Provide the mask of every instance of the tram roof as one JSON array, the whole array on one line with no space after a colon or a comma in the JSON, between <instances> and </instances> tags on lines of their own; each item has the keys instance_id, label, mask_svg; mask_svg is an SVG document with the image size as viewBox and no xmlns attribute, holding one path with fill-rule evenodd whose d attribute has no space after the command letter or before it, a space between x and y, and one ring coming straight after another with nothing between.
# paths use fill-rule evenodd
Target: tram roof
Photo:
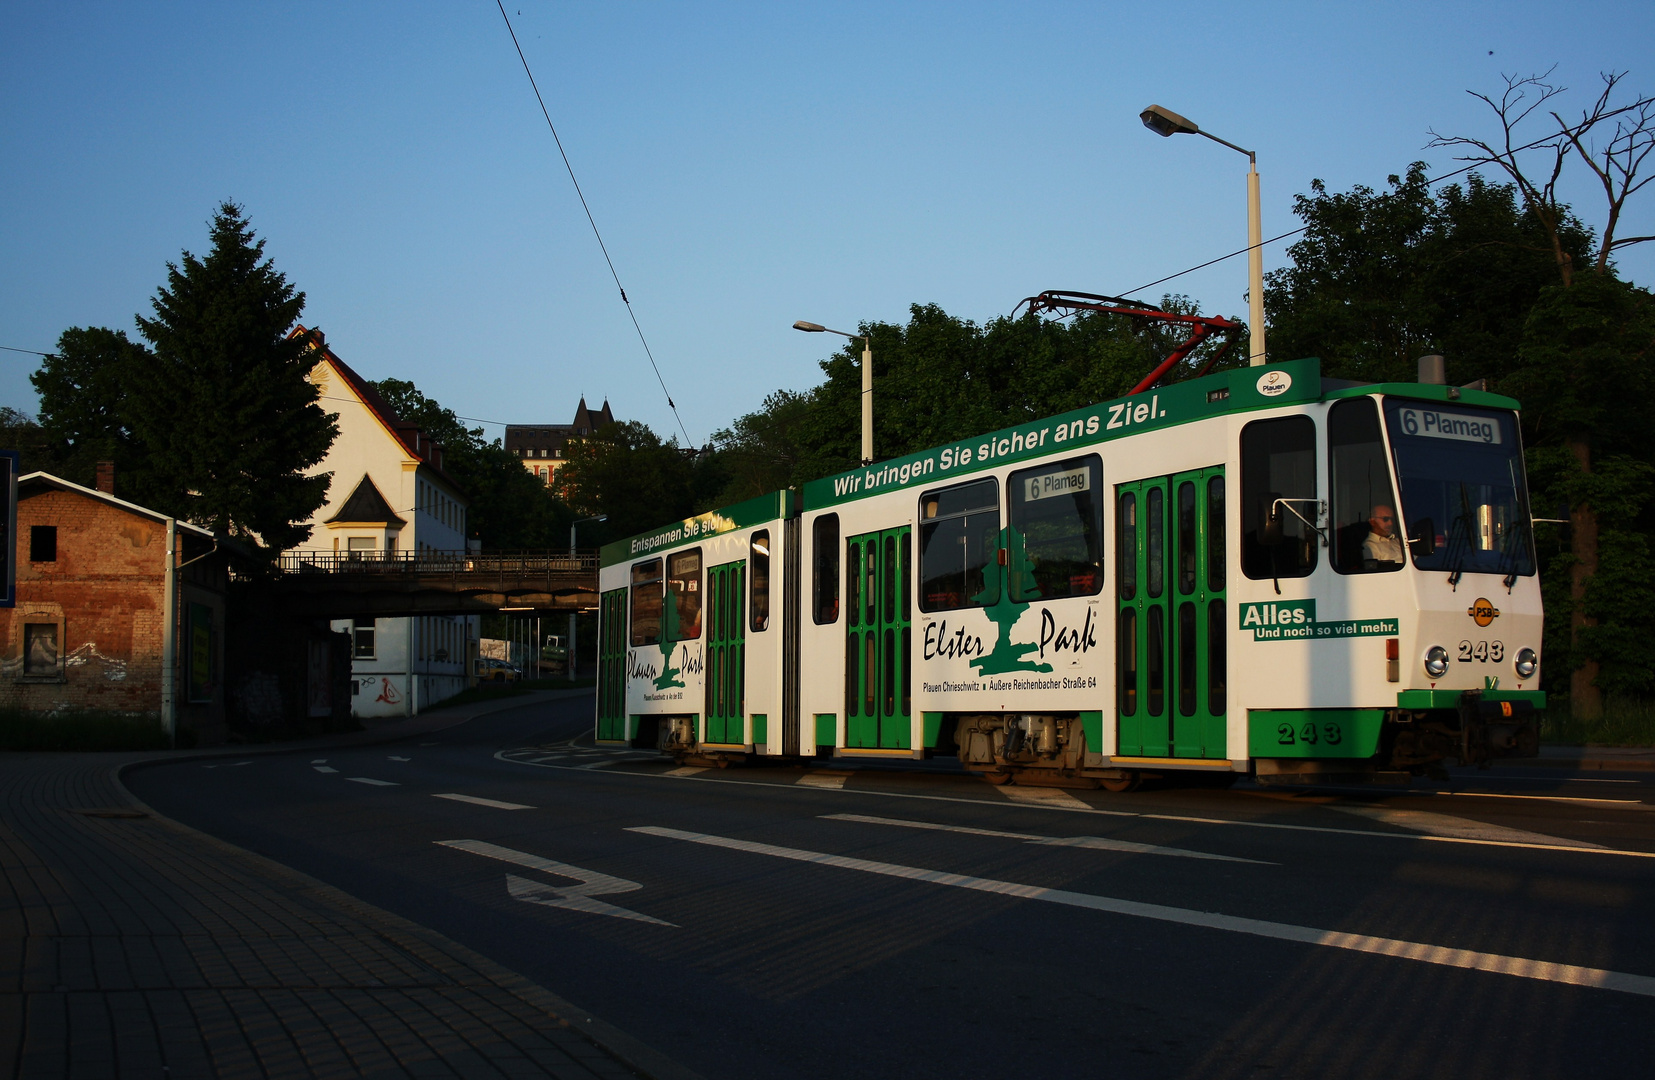
<instances>
[{"instance_id":1,"label":"tram roof","mask_svg":"<svg viewBox=\"0 0 1655 1080\"><path fill-rule=\"evenodd\" d=\"M928 485L995 467L1221 416L1348 397L1383 394L1433 401L1454 401L1461 405L1517 409L1517 400L1481 390L1420 383L1362 383L1320 377L1320 359L1314 357L1261 367L1242 367L1180 382L989 433L969 437L806 483L799 499L803 510L815 510L909 487ZM1080 433L1057 440L1054 436L1059 428ZM986 447L991 450L986 461L978 452ZM994 452L1007 443L1007 452Z\"/></svg>"},{"instance_id":2,"label":"tram roof","mask_svg":"<svg viewBox=\"0 0 1655 1080\"><path fill-rule=\"evenodd\" d=\"M632 561L647 554L687 546L712 536L792 516L798 509L814 510L1015 463L1157 430L1228 415L1375 394L1504 409L1518 409L1517 400L1481 390L1420 383L1361 383L1321 377L1319 357L1265 366L1231 369L960 440L808 482L800 492L781 491L677 521L603 546L601 566ZM1009 448L984 459L977 451L1003 443ZM1055 434L1059 428L1078 433L1058 441Z\"/></svg>"},{"instance_id":3,"label":"tram roof","mask_svg":"<svg viewBox=\"0 0 1655 1080\"><path fill-rule=\"evenodd\" d=\"M735 504L664 524L654 529L604 545L600 550L600 566L606 567L675 548L688 546L725 533L791 517L797 510L797 493L787 488Z\"/></svg>"}]
</instances>

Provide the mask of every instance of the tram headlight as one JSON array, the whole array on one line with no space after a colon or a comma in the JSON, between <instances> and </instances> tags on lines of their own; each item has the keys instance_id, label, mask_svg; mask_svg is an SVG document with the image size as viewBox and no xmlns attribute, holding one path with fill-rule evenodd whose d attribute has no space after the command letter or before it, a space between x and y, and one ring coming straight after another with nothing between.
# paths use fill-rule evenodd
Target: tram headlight
<instances>
[{"instance_id":1,"label":"tram headlight","mask_svg":"<svg viewBox=\"0 0 1655 1080\"><path fill-rule=\"evenodd\" d=\"M1439 645L1434 645L1427 650L1424 657L1424 668L1428 675L1434 679L1440 678L1447 672L1450 662L1450 658L1447 649Z\"/></svg>"},{"instance_id":2,"label":"tram headlight","mask_svg":"<svg viewBox=\"0 0 1655 1080\"><path fill-rule=\"evenodd\" d=\"M1519 678L1526 680L1532 677L1538 667L1538 656L1535 650L1526 647L1519 650L1515 657L1514 668Z\"/></svg>"}]
</instances>

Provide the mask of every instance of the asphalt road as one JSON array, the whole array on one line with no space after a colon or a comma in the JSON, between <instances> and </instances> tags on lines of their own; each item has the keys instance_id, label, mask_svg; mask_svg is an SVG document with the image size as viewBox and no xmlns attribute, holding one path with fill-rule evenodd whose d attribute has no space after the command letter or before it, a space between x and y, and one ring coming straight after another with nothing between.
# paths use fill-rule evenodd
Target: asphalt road
<instances>
[{"instance_id":1,"label":"asphalt road","mask_svg":"<svg viewBox=\"0 0 1655 1080\"><path fill-rule=\"evenodd\" d=\"M1122 795L991 786L960 773L847 767L683 770L653 756L570 744L590 729L588 697L499 712L423 740L340 752L187 762L128 772L128 787L159 811L296 868L441 932L527 976L709 1078L1216 1077L1649 1077L1655 1065L1655 784L1643 778L1514 771L1456 775L1453 790L1306 793L1168 786Z\"/></svg>"}]
</instances>

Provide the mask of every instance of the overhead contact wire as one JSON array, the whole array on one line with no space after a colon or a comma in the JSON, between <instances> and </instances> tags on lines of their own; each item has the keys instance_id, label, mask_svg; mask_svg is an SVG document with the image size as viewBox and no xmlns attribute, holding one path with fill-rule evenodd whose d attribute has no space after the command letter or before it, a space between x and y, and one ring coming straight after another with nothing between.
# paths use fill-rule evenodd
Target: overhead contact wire
<instances>
[{"instance_id":1,"label":"overhead contact wire","mask_svg":"<svg viewBox=\"0 0 1655 1080\"><path fill-rule=\"evenodd\" d=\"M496 1L530 83L575 189L627 311L675 419L686 441L686 446L693 449L695 444L689 435L659 368L623 287L565 151L514 31L501 1Z\"/></svg>"}]
</instances>

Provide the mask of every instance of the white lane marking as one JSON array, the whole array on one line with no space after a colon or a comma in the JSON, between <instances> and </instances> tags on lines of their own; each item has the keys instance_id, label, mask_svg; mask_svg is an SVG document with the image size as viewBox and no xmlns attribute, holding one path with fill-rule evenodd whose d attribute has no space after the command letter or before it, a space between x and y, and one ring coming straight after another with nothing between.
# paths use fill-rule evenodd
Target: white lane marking
<instances>
[{"instance_id":1,"label":"white lane marking","mask_svg":"<svg viewBox=\"0 0 1655 1080\"><path fill-rule=\"evenodd\" d=\"M1272 862L1220 855L1192 850L1091 836L1069 837L1054 837L910 820L851 814L822 815L823 819L882 825L1020 840L1034 844L1152 854L1265 865L1280 865Z\"/></svg>"},{"instance_id":2,"label":"white lane marking","mask_svg":"<svg viewBox=\"0 0 1655 1080\"><path fill-rule=\"evenodd\" d=\"M1567 803L1644 805L1642 800L1634 799L1615 799L1542 795L1515 794L1482 792L1451 791L1438 793L1445 795L1464 797L1514 799L1559 802Z\"/></svg>"},{"instance_id":3,"label":"white lane marking","mask_svg":"<svg viewBox=\"0 0 1655 1080\"><path fill-rule=\"evenodd\" d=\"M847 771L816 771L805 772L796 782L797 786L802 786L829 789L843 789L851 774Z\"/></svg>"},{"instance_id":4,"label":"white lane marking","mask_svg":"<svg viewBox=\"0 0 1655 1080\"><path fill-rule=\"evenodd\" d=\"M328 759L325 758L321 759L315 759L310 763L314 765L325 764Z\"/></svg>"},{"instance_id":5,"label":"white lane marking","mask_svg":"<svg viewBox=\"0 0 1655 1080\"><path fill-rule=\"evenodd\" d=\"M1143 812L1021 803L995 803L988 799L884 791L865 788L844 789L846 794L891 799L915 800L981 807L995 805L1113 817L1318 834L1350 836L1369 839L1429 842L1523 849L1550 850L1597 855L1655 859L1655 851L1523 843L1421 834L1413 832L1383 832L1372 830ZM703 768L686 768L664 772L627 772L624 777L650 780L660 777L674 777L702 782L766 788L774 792L793 786L764 781L740 780L722 776L698 777L690 774L709 771ZM506 757L506 751L497 751L495 760L541 768L580 771L578 767Z\"/></svg>"},{"instance_id":6,"label":"white lane marking","mask_svg":"<svg viewBox=\"0 0 1655 1080\"><path fill-rule=\"evenodd\" d=\"M688 777L709 771L707 767L687 766L669 770L662 775L673 777Z\"/></svg>"},{"instance_id":7,"label":"white lane marking","mask_svg":"<svg viewBox=\"0 0 1655 1080\"><path fill-rule=\"evenodd\" d=\"M628 831L752 853L880 875L1167 922L1240 933L1542 981L1598 988L1655 997L1655 977L1366 935L1348 933L1101 896L853 858L660 827L631 827Z\"/></svg>"},{"instance_id":8,"label":"white lane marking","mask_svg":"<svg viewBox=\"0 0 1655 1080\"><path fill-rule=\"evenodd\" d=\"M1016 786L1015 783L999 787L998 790L1013 802L1052 807L1092 809L1088 804L1065 791L1054 788Z\"/></svg>"},{"instance_id":9,"label":"white lane marking","mask_svg":"<svg viewBox=\"0 0 1655 1080\"><path fill-rule=\"evenodd\" d=\"M487 807L509 810L516 810L535 809L533 806L456 793L436 793L433 797Z\"/></svg>"},{"instance_id":10,"label":"white lane marking","mask_svg":"<svg viewBox=\"0 0 1655 1080\"><path fill-rule=\"evenodd\" d=\"M643 887L638 883L477 840L434 841L439 845L495 859L542 872L575 880L579 885L558 887L507 874L508 893L516 899L531 903L675 927L672 923L623 908L594 898L598 896L635 891Z\"/></svg>"},{"instance_id":11,"label":"white lane marking","mask_svg":"<svg viewBox=\"0 0 1655 1080\"><path fill-rule=\"evenodd\" d=\"M388 760L399 762L410 762L412 758L397 756L388 756Z\"/></svg>"},{"instance_id":12,"label":"white lane marking","mask_svg":"<svg viewBox=\"0 0 1655 1080\"><path fill-rule=\"evenodd\" d=\"M330 766L322 765L313 766L314 770L320 773L329 774L337 773L339 770Z\"/></svg>"},{"instance_id":13,"label":"white lane marking","mask_svg":"<svg viewBox=\"0 0 1655 1080\"><path fill-rule=\"evenodd\" d=\"M349 780L375 786L401 786L395 782L385 781L367 777L348 777Z\"/></svg>"},{"instance_id":14,"label":"white lane marking","mask_svg":"<svg viewBox=\"0 0 1655 1080\"><path fill-rule=\"evenodd\" d=\"M1601 850L1601 846L1422 810L1410 810L1368 805L1333 805L1332 809L1437 837L1448 837L1525 846L1538 846L1548 848L1583 848Z\"/></svg>"}]
</instances>

